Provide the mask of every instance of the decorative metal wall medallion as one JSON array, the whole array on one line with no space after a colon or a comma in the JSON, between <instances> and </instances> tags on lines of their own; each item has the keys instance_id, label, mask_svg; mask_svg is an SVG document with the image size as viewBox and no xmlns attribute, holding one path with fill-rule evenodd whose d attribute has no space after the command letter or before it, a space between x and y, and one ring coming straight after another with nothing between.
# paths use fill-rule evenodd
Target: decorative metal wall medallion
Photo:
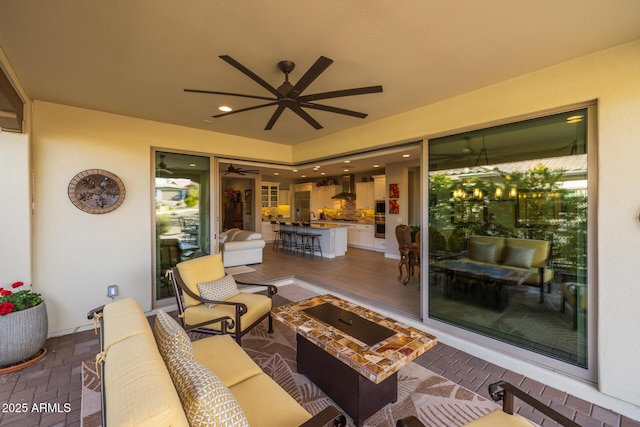
<instances>
[{"instance_id":1,"label":"decorative metal wall medallion","mask_svg":"<svg viewBox=\"0 0 640 427\"><path fill-rule=\"evenodd\" d=\"M68 194L70 199L75 206L81 210L93 214L101 214L110 212L118 208L124 200L125 196L125 189L124 185L118 176L108 171L99 169L90 169L78 173L70 182L68 188Z\"/></svg>"}]
</instances>

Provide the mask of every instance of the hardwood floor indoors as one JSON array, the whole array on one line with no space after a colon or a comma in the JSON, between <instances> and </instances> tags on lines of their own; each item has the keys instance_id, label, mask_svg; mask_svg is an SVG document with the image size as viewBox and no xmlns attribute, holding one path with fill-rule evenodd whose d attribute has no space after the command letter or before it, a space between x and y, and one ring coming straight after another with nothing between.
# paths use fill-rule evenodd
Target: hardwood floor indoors
<instances>
[{"instance_id":1,"label":"hardwood floor indoors","mask_svg":"<svg viewBox=\"0 0 640 427\"><path fill-rule=\"evenodd\" d=\"M401 311L408 315L419 318L420 310L419 268L416 268L415 276L410 279L405 286L400 282L398 268L398 260L384 257L384 253L348 247L347 255L330 259L318 257L304 256L297 253L288 251L274 251L271 244L267 244L263 251L264 263L251 266L256 272L243 274L237 279L248 282L268 280L281 277L296 276L329 288L335 288Z\"/></svg>"}]
</instances>

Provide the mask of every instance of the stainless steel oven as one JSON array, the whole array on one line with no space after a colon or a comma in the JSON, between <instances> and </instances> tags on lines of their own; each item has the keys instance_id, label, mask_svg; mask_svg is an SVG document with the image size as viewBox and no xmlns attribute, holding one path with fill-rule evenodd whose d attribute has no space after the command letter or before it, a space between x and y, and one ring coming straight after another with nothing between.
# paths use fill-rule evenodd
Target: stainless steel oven
<instances>
[{"instance_id":1,"label":"stainless steel oven","mask_svg":"<svg viewBox=\"0 0 640 427\"><path fill-rule=\"evenodd\" d=\"M376 213L374 217L374 236L377 238L385 238L385 215Z\"/></svg>"}]
</instances>

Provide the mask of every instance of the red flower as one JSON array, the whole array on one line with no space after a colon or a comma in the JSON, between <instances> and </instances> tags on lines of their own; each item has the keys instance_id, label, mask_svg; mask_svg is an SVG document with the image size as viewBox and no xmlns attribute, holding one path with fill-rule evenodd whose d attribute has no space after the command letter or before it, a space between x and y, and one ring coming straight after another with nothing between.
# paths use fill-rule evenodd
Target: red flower
<instances>
[{"instance_id":1,"label":"red flower","mask_svg":"<svg viewBox=\"0 0 640 427\"><path fill-rule=\"evenodd\" d=\"M0 303L0 315L4 315L13 312L14 308L14 304L10 302L3 302L5 303Z\"/></svg>"},{"instance_id":2,"label":"red flower","mask_svg":"<svg viewBox=\"0 0 640 427\"><path fill-rule=\"evenodd\" d=\"M11 285L13 289L20 287L24 285L24 283L20 281L16 282Z\"/></svg>"},{"instance_id":3,"label":"red flower","mask_svg":"<svg viewBox=\"0 0 640 427\"><path fill-rule=\"evenodd\" d=\"M12 291L3 289L0 292L0 296L8 296L12 295Z\"/></svg>"}]
</instances>

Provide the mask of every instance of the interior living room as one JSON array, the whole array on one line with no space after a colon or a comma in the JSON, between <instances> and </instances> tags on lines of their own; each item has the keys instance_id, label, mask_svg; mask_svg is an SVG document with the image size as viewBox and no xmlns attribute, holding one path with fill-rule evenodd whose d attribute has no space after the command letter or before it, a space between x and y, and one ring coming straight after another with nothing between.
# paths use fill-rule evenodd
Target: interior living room
<instances>
[{"instance_id":1,"label":"interior living room","mask_svg":"<svg viewBox=\"0 0 640 427\"><path fill-rule=\"evenodd\" d=\"M465 4L411 1L402 8L380 1L342 4L199 2L182 5L143 1L102 4L73 1L58 3L27 1L0 4L0 166L3 231L0 246L0 348L16 325L10 321L27 312L15 299L28 285L46 304L37 360L22 369L0 362L0 425L100 425L88 412L87 375L97 354L108 354L86 314L105 304L134 301L153 327L164 310L180 321L172 271L181 262L217 259L236 280L278 287L272 298L274 333L268 335L266 317L237 342L265 373L290 372L282 384L304 381L304 389L320 384L295 371L296 325L285 308L329 293L352 312L372 312L413 329L424 345L416 359L398 371L399 393L422 388L399 382L434 374L453 389L471 393L474 404L447 425L462 425L493 409L487 385L501 379L525 390L580 425L640 426L640 371L635 355L639 352L635 256L640 250L640 203L632 195L636 193L640 100L640 4L634 1ZM309 415L334 406L356 425L389 425L401 416L415 415L423 423L448 404L417 399L413 391L363 421L332 396L301 405ZM517 413L542 426L550 421L528 407L517 406ZM265 361L288 360L287 369L270 371ZM210 339L190 331L193 343ZM106 398L98 388L91 404ZM266 288L239 287L249 293ZM241 408L252 418L237 391ZM311 16L301 20L300 6ZM268 353L265 347L288 350Z\"/></svg>"}]
</instances>

